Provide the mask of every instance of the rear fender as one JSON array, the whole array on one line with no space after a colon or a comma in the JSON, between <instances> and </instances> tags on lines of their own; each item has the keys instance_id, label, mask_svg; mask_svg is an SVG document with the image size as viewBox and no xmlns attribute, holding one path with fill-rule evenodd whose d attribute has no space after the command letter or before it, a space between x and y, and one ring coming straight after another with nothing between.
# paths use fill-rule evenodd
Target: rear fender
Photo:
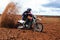
<instances>
[{"instance_id":1,"label":"rear fender","mask_svg":"<svg viewBox=\"0 0 60 40\"><path fill-rule=\"evenodd\" d=\"M22 24L26 22L23 20L19 20L17 21L21 23Z\"/></svg>"}]
</instances>

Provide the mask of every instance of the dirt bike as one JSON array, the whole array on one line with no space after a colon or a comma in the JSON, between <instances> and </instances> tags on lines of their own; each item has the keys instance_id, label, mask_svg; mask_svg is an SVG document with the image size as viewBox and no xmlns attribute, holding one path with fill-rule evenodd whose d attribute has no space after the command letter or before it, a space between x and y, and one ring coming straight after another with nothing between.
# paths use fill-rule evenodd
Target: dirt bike
<instances>
[{"instance_id":1,"label":"dirt bike","mask_svg":"<svg viewBox=\"0 0 60 40\"><path fill-rule=\"evenodd\" d=\"M38 23L38 20L42 20L39 18L34 17L36 18L32 20L34 21L31 23L33 23L32 26L34 31L42 32L43 30L43 24L42 23ZM26 25L25 22L27 21L22 20L18 20L18 28L23 29L21 28L25 28L25 24L28 28L30 25Z\"/></svg>"}]
</instances>

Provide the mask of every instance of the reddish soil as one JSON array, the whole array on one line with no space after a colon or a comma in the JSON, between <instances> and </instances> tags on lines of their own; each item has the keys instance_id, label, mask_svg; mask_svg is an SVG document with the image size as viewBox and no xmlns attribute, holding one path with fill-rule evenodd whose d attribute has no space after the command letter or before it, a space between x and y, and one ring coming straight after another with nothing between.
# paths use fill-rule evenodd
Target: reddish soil
<instances>
[{"instance_id":1,"label":"reddish soil","mask_svg":"<svg viewBox=\"0 0 60 40\"><path fill-rule=\"evenodd\" d=\"M53 17L50 18L50 17L40 17L42 20L41 22L42 22L43 25L44 26L44 29L43 32L36 32L36 31L32 31L32 30L20 30L20 29L15 29L15 28L4 28L4 27L0 27L0 40L60 40L60 19L57 17L56 18L53 18ZM1 18L1 17L0 17ZM1 19L0 20L1 20Z\"/></svg>"}]
</instances>

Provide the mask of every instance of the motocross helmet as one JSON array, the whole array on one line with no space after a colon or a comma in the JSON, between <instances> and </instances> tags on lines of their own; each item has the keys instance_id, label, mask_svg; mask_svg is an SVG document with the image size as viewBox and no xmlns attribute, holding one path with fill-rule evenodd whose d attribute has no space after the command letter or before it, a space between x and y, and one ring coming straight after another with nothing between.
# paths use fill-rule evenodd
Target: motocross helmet
<instances>
[{"instance_id":1,"label":"motocross helmet","mask_svg":"<svg viewBox=\"0 0 60 40\"><path fill-rule=\"evenodd\" d=\"M33 9L29 8L28 7L27 11L31 11Z\"/></svg>"}]
</instances>

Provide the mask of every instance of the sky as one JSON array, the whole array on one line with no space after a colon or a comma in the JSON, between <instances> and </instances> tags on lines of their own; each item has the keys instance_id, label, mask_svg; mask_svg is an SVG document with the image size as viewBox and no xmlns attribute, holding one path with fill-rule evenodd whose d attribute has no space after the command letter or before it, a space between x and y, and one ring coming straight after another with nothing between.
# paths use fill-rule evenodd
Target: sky
<instances>
[{"instance_id":1,"label":"sky","mask_svg":"<svg viewBox=\"0 0 60 40\"><path fill-rule=\"evenodd\" d=\"M31 8L32 9L32 13L36 15L47 15L52 16L50 15L56 16L60 16L60 0L0 0L0 12L1 14L9 2L13 1L13 2L17 3L17 5L20 9L21 14L20 12L21 15L27 8Z\"/></svg>"},{"instance_id":2,"label":"sky","mask_svg":"<svg viewBox=\"0 0 60 40\"><path fill-rule=\"evenodd\" d=\"M7 5L10 1L11 0L0 0L0 13L2 13L6 7Z\"/></svg>"}]
</instances>

